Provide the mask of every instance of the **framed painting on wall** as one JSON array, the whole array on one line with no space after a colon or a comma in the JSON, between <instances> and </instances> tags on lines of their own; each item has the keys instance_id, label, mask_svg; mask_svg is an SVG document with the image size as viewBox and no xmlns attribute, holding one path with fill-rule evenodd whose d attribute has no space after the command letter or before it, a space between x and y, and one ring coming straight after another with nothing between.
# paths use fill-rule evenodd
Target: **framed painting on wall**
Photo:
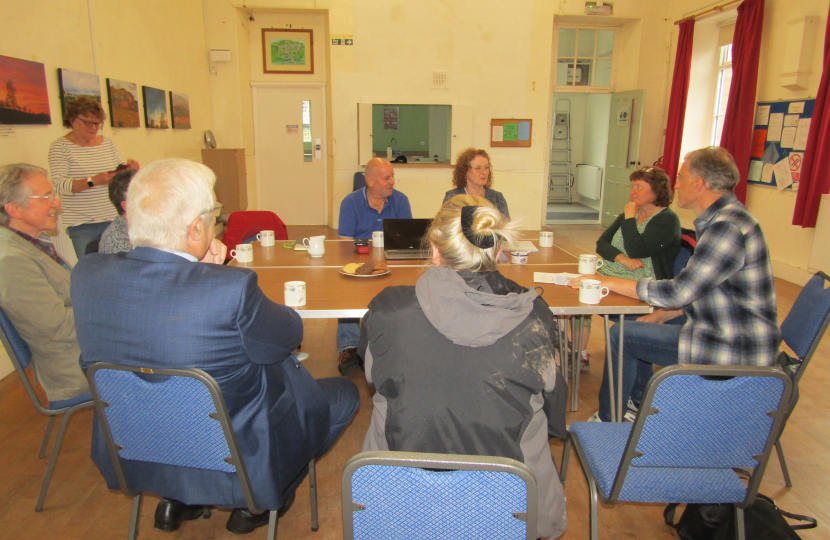
<instances>
[{"instance_id":1,"label":"framed painting on wall","mask_svg":"<svg viewBox=\"0 0 830 540\"><path fill-rule=\"evenodd\" d=\"M313 31L309 29L270 29L262 28L263 54L263 73L282 74L314 74L313 48Z\"/></svg>"},{"instance_id":2,"label":"framed painting on wall","mask_svg":"<svg viewBox=\"0 0 830 540\"><path fill-rule=\"evenodd\" d=\"M114 128L131 127L140 127L138 94L137 84L108 78L106 79L109 102L111 126Z\"/></svg>"},{"instance_id":3,"label":"framed painting on wall","mask_svg":"<svg viewBox=\"0 0 830 540\"><path fill-rule=\"evenodd\" d=\"M187 94L177 93L170 91L170 107L173 129L190 129L191 127L189 104L189 99Z\"/></svg>"},{"instance_id":4,"label":"framed painting on wall","mask_svg":"<svg viewBox=\"0 0 830 540\"><path fill-rule=\"evenodd\" d=\"M0 87L0 125L48 125L52 123L50 112L44 64L36 62L0 55Z\"/></svg>"},{"instance_id":5,"label":"framed painting on wall","mask_svg":"<svg viewBox=\"0 0 830 540\"><path fill-rule=\"evenodd\" d=\"M146 128L163 129L168 129L169 125L167 111L165 91L146 86L142 86L144 102L145 124Z\"/></svg>"},{"instance_id":6,"label":"framed painting on wall","mask_svg":"<svg viewBox=\"0 0 830 540\"><path fill-rule=\"evenodd\" d=\"M68 69L58 68L58 74L62 115L65 115L67 105L81 97L86 97L101 104L102 102L101 95L100 80L97 75L74 71Z\"/></svg>"}]
</instances>

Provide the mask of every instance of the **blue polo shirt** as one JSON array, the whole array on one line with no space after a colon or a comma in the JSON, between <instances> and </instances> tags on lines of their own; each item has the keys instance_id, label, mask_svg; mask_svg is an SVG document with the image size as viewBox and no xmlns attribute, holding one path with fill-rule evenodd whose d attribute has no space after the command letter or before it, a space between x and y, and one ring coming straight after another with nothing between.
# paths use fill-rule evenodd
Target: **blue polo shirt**
<instances>
[{"instance_id":1,"label":"blue polo shirt","mask_svg":"<svg viewBox=\"0 0 830 540\"><path fill-rule=\"evenodd\" d=\"M394 190L386 200L381 213L369 205L365 187L351 193L343 199L340 209L338 233L341 236L359 239L370 239L373 231L383 231L383 219L412 219L412 214L408 199L404 194Z\"/></svg>"}]
</instances>

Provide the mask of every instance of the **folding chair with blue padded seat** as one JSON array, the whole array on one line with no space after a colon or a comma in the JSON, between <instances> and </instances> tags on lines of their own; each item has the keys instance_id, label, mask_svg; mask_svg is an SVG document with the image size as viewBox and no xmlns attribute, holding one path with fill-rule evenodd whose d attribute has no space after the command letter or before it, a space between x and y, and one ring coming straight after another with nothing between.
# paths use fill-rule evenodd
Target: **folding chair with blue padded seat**
<instances>
[{"instance_id":1,"label":"folding chair with blue padded seat","mask_svg":"<svg viewBox=\"0 0 830 540\"><path fill-rule=\"evenodd\" d=\"M124 492L133 498L129 536L130 540L137 538L142 495L141 486L132 484L123 461L130 460L235 473L249 511L256 514L265 510L258 506L220 388L212 377L200 369L156 369L120 366L97 362L87 372L97 413L119 484ZM318 529L315 463L312 459L309 466L312 531ZM268 539L275 540L277 531L278 509L271 508ZM209 499L217 493L201 493L200 502L182 501L188 504L210 504ZM238 486L216 486L217 490L234 488Z\"/></svg>"},{"instance_id":2,"label":"folding chair with blue padded seat","mask_svg":"<svg viewBox=\"0 0 830 540\"><path fill-rule=\"evenodd\" d=\"M534 474L523 464L509 458L428 453L383 451L360 453L346 463L342 478L343 540L361 540L374 539L395 540L485 538L537 540L537 489Z\"/></svg>"},{"instance_id":3,"label":"folding chair with blue padded seat","mask_svg":"<svg viewBox=\"0 0 830 540\"><path fill-rule=\"evenodd\" d=\"M830 275L820 271L815 274L802 289L780 327L783 340L796 355L796 359L782 351L778 360L782 367L793 379L793 391L785 421L792 413L799 399L799 382L830 323ZM792 486L780 439L776 441L776 449L786 486Z\"/></svg>"},{"instance_id":4,"label":"folding chair with blue padded seat","mask_svg":"<svg viewBox=\"0 0 830 540\"><path fill-rule=\"evenodd\" d=\"M572 424L564 447L560 478L565 482L571 446L575 448L589 487L590 540L598 539L598 497L608 505L621 501L665 503L735 504L736 538L744 540L743 509L753 503L773 446L782 428L791 394L792 382L785 372L772 367L712 366L676 365L666 368L654 375L647 385L644 398L634 423L579 422ZM750 475L746 486L735 469L742 469Z\"/></svg>"},{"instance_id":5,"label":"folding chair with blue padded seat","mask_svg":"<svg viewBox=\"0 0 830 540\"><path fill-rule=\"evenodd\" d=\"M64 414L52 451L46 473L35 510L41 512L67 425L71 414L75 411L93 406L91 394L87 393L68 400L49 402L47 406L41 403L26 372L31 363L32 357L30 348L17 331L5 312L0 307L0 338L36 410L48 416L49 419L38 457L43 460L56 417Z\"/></svg>"}]
</instances>

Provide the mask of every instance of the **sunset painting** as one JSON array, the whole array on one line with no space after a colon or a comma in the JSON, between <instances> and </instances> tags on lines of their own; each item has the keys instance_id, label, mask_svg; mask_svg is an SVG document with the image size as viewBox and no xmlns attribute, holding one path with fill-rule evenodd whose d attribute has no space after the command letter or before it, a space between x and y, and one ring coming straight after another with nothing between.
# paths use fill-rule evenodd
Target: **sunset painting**
<instances>
[{"instance_id":1,"label":"sunset painting","mask_svg":"<svg viewBox=\"0 0 830 540\"><path fill-rule=\"evenodd\" d=\"M173 129L190 129L191 127L189 104L189 99L187 94L176 93L171 91L170 94L170 106Z\"/></svg>"},{"instance_id":2,"label":"sunset painting","mask_svg":"<svg viewBox=\"0 0 830 540\"><path fill-rule=\"evenodd\" d=\"M62 116L65 115L66 106L80 97L86 97L102 104L101 97L100 80L97 75L80 72L59 68L58 71L62 112Z\"/></svg>"},{"instance_id":3,"label":"sunset painting","mask_svg":"<svg viewBox=\"0 0 830 540\"><path fill-rule=\"evenodd\" d=\"M111 125L113 128L132 127L140 127L139 110L139 104L137 86L135 83L128 82L107 78L107 88L109 100Z\"/></svg>"},{"instance_id":4,"label":"sunset painting","mask_svg":"<svg viewBox=\"0 0 830 540\"><path fill-rule=\"evenodd\" d=\"M151 87L143 86L144 107L145 111L145 128L168 129L169 125L166 102L167 103L165 91Z\"/></svg>"},{"instance_id":5,"label":"sunset painting","mask_svg":"<svg viewBox=\"0 0 830 540\"><path fill-rule=\"evenodd\" d=\"M13 125L38 124L52 124L51 120L44 64L0 55L0 124Z\"/></svg>"}]
</instances>

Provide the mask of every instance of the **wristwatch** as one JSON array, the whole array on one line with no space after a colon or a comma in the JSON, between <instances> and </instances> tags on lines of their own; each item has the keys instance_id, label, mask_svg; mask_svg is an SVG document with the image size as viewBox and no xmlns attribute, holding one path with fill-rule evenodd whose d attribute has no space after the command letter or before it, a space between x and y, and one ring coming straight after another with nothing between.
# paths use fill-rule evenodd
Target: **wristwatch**
<instances>
[{"instance_id":1,"label":"wristwatch","mask_svg":"<svg viewBox=\"0 0 830 540\"><path fill-rule=\"evenodd\" d=\"M93 188L94 187L94 183L91 177L88 177L86 180L89 188Z\"/></svg>"}]
</instances>

